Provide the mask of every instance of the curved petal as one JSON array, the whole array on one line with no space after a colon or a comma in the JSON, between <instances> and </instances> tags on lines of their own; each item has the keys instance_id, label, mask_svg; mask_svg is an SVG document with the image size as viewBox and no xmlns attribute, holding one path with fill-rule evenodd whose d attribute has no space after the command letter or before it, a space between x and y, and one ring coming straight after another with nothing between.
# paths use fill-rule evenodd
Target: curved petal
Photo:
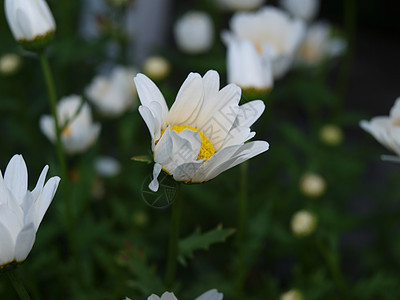
<instances>
[{"instance_id":1,"label":"curved petal","mask_svg":"<svg viewBox=\"0 0 400 300\"><path fill-rule=\"evenodd\" d=\"M34 200L35 202L36 200L42 192L45 181L45 180L49 167L47 164L43 169L40 175L36 185L34 189L33 189L31 193Z\"/></svg>"},{"instance_id":2,"label":"curved petal","mask_svg":"<svg viewBox=\"0 0 400 300\"><path fill-rule=\"evenodd\" d=\"M160 173L162 168L160 164L156 163L155 164L153 170L153 179L148 186L151 191L156 192L158 191L159 185L158 179L157 179Z\"/></svg>"},{"instance_id":3,"label":"curved petal","mask_svg":"<svg viewBox=\"0 0 400 300\"><path fill-rule=\"evenodd\" d=\"M173 175L174 180L179 181L187 182L191 180L191 179L195 173L204 162L204 159L192 162L184 163L180 165L174 170Z\"/></svg>"},{"instance_id":4,"label":"curved petal","mask_svg":"<svg viewBox=\"0 0 400 300\"><path fill-rule=\"evenodd\" d=\"M204 95L203 106L209 105L208 104L207 100L211 99L214 96L218 93L220 84L220 78L218 72L217 72L213 70L209 70L203 77L203 83Z\"/></svg>"},{"instance_id":5,"label":"curved petal","mask_svg":"<svg viewBox=\"0 0 400 300\"><path fill-rule=\"evenodd\" d=\"M191 122L195 120L202 106L203 100L203 81L201 76L197 73L190 73L187 78L182 85L179 91L175 101L171 108L167 118L167 123L170 125L191 125Z\"/></svg>"},{"instance_id":6,"label":"curved petal","mask_svg":"<svg viewBox=\"0 0 400 300\"><path fill-rule=\"evenodd\" d=\"M1 204L0 207L0 221L7 230L14 241L15 241L18 234L21 230L23 226L21 222L22 220L17 216L15 212L10 209L7 204ZM0 241L2 241L1 238Z\"/></svg>"},{"instance_id":7,"label":"curved petal","mask_svg":"<svg viewBox=\"0 0 400 300\"><path fill-rule=\"evenodd\" d=\"M136 86L137 91L141 102L144 106L149 106L151 102L155 101L159 103L162 109L161 120L162 127L164 128L166 127L166 123L168 112L168 108L164 98L161 92L155 84L148 77L143 74L137 74L134 79Z\"/></svg>"},{"instance_id":8,"label":"curved petal","mask_svg":"<svg viewBox=\"0 0 400 300\"><path fill-rule=\"evenodd\" d=\"M157 122L155 117L150 109L146 106L143 106L143 105L139 107L139 112L144 121L145 122L150 134L153 141L155 140L156 124Z\"/></svg>"},{"instance_id":9,"label":"curved petal","mask_svg":"<svg viewBox=\"0 0 400 300\"><path fill-rule=\"evenodd\" d=\"M9 162L5 171L4 178L4 182L5 184L18 202L20 205L27 192L28 177L26 165L21 155L14 155Z\"/></svg>"},{"instance_id":10,"label":"curved petal","mask_svg":"<svg viewBox=\"0 0 400 300\"><path fill-rule=\"evenodd\" d=\"M59 177L55 176L50 178L45 185L41 194L39 198L36 202L35 205L36 215L35 222L35 226L36 230L37 230L44 216L44 215L53 199L60 181Z\"/></svg>"},{"instance_id":11,"label":"curved petal","mask_svg":"<svg viewBox=\"0 0 400 300\"><path fill-rule=\"evenodd\" d=\"M26 225L19 234L16 240L15 249L15 258L17 262L20 262L26 259L27 256L31 250L33 246L35 240L36 232L35 227L33 223L29 223L31 224Z\"/></svg>"}]
</instances>

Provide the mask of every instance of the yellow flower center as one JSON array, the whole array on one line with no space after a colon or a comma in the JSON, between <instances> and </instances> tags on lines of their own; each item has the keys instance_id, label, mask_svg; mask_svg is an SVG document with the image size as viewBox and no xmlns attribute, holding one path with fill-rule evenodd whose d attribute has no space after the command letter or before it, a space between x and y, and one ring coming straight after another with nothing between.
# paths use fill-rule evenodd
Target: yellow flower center
<instances>
[{"instance_id":1,"label":"yellow flower center","mask_svg":"<svg viewBox=\"0 0 400 300\"><path fill-rule=\"evenodd\" d=\"M61 135L65 137L70 137L72 135L72 131L70 126L67 126L62 130Z\"/></svg>"},{"instance_id":2,"label":"yellow flower center","mask_svg":"<svg viewBox=\"0 0 400 300\"><path fill-rule=\"evenodd\" d=\"M197 160L203 159L207 160L212 156L215 154L215 149L214 147L208 138L199 130L194 127L189 126L185 126L175 125L176 126L171 126L171 130L173 130L179 133L185 129L189 129L198 133L199 133L201 142L201 147L198 155ZM165 130L164 128L161 133L161 137L164 134ZM157 144L158 140L156 143Z\"/></svg>"}]
</instances>

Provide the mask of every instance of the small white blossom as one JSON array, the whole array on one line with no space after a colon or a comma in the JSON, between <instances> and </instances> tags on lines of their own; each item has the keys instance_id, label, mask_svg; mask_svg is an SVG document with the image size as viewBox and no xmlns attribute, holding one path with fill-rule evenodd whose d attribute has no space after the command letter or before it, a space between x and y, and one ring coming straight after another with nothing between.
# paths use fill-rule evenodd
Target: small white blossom
<instances>
[{"instance_id":1,"label":"small white blossom","mask_svg":"<svg viewBox=\"0 0 400 300\"><path fill-rule=\"evenodd\" d=\"M5 54L0 57L0 74L5 75L11 75L17 72L21 65L21 58L19 55L11 53L7 53L9 54Z\"/></svg>"},{"instance_id":2,"label":"small white blossom","mask_svg":"<svg viewBox=\"0 0 400 300\"><path fill-rule=\"evenodd\" d=\"M77 95L70 95L72 96L65 97L60 100L57 107L57 115L60 127L62 129L61 136L62 143L64 148L67 153L72 154L83 152L95 142L100 132L100 123L93 124L91 110L87 103L82 103L81 97ZM54 120L52 116L45 115L41 117L39 125L42 131L50 141L54 142L56 138L55 126L54 125Z\"/></svg>"},{"instance_id":3,"label":"small white blossom","mask_svg":"<svg viewBox=\"0 0 400 300\"><path fill-rule=\"evenodd\" d=\"M161 80L165 78L169 75L171 68L171 66L168 60L163 57L159 56L153 56L146 59L142 67L142 72L147 76L153 80Z\"/></svg>"},{"instance_id":4,"label":"small white blossom","mask_svg":"<svg viewBox=\"0 0 400 300\"><path fill-rule=\"evenodd\" d=\"M203 53L207 51L211 48L214 38L214 29L212 21L209 15L206 13L198 11L191 11L187 13L176 22L174 28L174 34L175 40L179 49L184 52L190 54L196 54Z\"/></svg>"},{"instance_id":5,"label":"small white blossom","mask_svg":"<svg viewBox=\"0 0 400 300\"><path fill-rule=\"evenodd\" d=\"M85 93L87 97L94 105L96 109L98 109L101 114L108 117L115 117L119 116L133 106L137 100L137 94L135 86L131 79L138 73L133 69L120 66L113 67L113 69L109 77L99 75L93 79L90 85L86 88Z\"/></svg>"},{"instance_id":6,"label":"small white blossom","mask_svg":"<svg viewBox=\"0 0 400 300\"><path fill-rule=\"evenodd\" d=\"M326 187L326 183L324 178L318 174L312 173L306 173L301 177L300 182L300 189L303 194L309 197L315 198L321 196L325 191Z\"/></svg>"}]
</instances>

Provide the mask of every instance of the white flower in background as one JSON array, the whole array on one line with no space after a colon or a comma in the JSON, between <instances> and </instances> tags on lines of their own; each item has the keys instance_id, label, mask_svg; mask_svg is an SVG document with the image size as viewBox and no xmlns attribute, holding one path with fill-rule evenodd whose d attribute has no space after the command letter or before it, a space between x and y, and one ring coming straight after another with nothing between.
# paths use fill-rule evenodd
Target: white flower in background
<instances>
[{"instance_id":1,"label":"white flower in background","mask_svg":"<svg viewBox=\"0 0 400 300\"><path fill-rule=\"evenodd\" d=\"M133 69L120 66L115 66L108 78L107 76L100 75L94 78L90 85L86 88L85 93L88 99L94 104L96 109L102 114L109 117L115 117L119 116L133 106L137 99L137 94L135 86L131 79L137 74Z\"/></svg>"},{"instance_id":2,"label":"white flower in background","mask_svg":"<svg viewBox=\"0 0 400 300\"><path fill-rule=\"evenodd\" d=\"M318 174L312 173L306 173L301 177L300 182L300 189L303 194L309 197L315 198L321 196L325 191L326 187L326 183L323 177Z\"/></svg>"},{"instance_id":3,"label":"white flower in background","mask_svg":"<svg viewBox=\"0 0 400 300\"><path fill-rule=\"evenodd\" d=\"M168 108L164 98L157 86L145 75L139 74L135 77L135 81L142 106L139 107L139 111L150 132L155 163L153 173L153 180L148 187L153 191L157 191L159 186L157 178L162 169L172 176L177 181L198 183L210 180L224 171L237 165L267 150L269 146L267 142L263 141L245 142L254 137L255 133L250 131L250 126L257 120L264 110L265 106L261 100L252 101L240 106L241 90L237 85L231 84L219 90L219 74L215 71L209 71L202 77L196 73L190 73L180 89L175 101L170 110Z\"/></svg>"},{"instance_id":4,"label":"white flower in background","mask_svg":"<svg viewBox=\"0 0 400 300\"><path fill-rule=\"evenodd\" d=\"M360 126L366 131L370 133L374 138L388 149L396 153L396 155L400 156L400 96L395 102L394 106L391 108L389 116L378 116L373 118L369 121L364 120L360 122Z\"/></svg>"},{"instance_id":5,"label":"white flower in background","mask_svg":"<svg viewBox=\"0 0 400 300\"><path fill-rule=\"evenodd\" d=\"M11 75L17 72L19 69L22 63L21 61L21 57L19 55L12 53L7 53L9 54L5 54L0 57L0 74L5 75Z\"/></svg>"},{"instance_id":6,"label":"white flower in background","mask_svg":"<svg viewBox=\"0 0 400 300\"><path fill-rule=\"evenodd\" d=\"M45 0L5 0L5 11L7 20L13 35L15 39L28 49L35 50L39 49L46 45L55 32L56 26L53 16Z\"/></svg>"},{"instance_id":7,"label":"white flower in background","mask_svg":"<svg viewBox=\"0 0 400 300\"><path fill-rule=\"evenodd\" d=\"M166 58L159 56L153 56L148 58L147 58L143 64L142 68L142 72L147 76L153 80L161 80L165 78L169 75L171 68L171 66L169 62Z\"/></svg>"},{"instance_id":8,"label":"white flower in background","mask_svg":"<svg viewBox=\"0 0 400 300\"><path fill-rule=\"evenodd\" d=\"M335 125L329 124L322 127L319 132L320 139L327 145L336 146L342 143L343 141L343 132L341 128Z\"/></svg>"},{"instance_id":9,"label":"white flower in background","mask_svg":"<svg viewBox=\"0 0 400 300\"><path fill-rule=\"evenodd\" d=\"M295 289L292 289L288 291L281 295L280 300L303 300L303 298L302 294L299 290Z\"/></svg>"},{"instance_id":10,"label":"white flower in background","mask_svg":"<svg viewBox=\"0 0 400 300\"><path fill-rule=\"evenodd\" d=\"M35 188L31 191L27 190L28 186L28 175L26 165L21 155L14 155L9 162L7 166L3 177L0 170L0 269L4 268L7 264L14 262L20 262L24 261L31 250L33 246L38 228L54 196L58 186L60 179L58 176L50 178L45 185L45 178L48 170L48 166L44 167L40 175Z\"/></svg>"},{"instance_id":11,"label":"white flower in background","mask_svg":"<svg viewBox=\"0 0 400 300\"><path fill-rule=\"evenodd\" d=\"M218 0L219 5L224 9L233 11L248 10L252 10L260 7L266 1L264 0Z\"/></svg>"},{"instance_id":12,"label":"white flower in background","mask_svg":"<svg viewBox=\"0 0 400 300\"><path fill-rule=\"evenodd\" d=\"M314 232L315 229L317 224L317 217L312 212L305 210L300 210L293 215L291 222L291 228L293 232L296 236L302 237L307 236Z\"/></svg>"},{"instance_id":13,"label":"white flower in background","mask_svg":"<svg viewBox=\"0 0 400 300\"><path fill-rule=\"evenodd\" d=\"M184 52L190 54L198 54L203 53L207 51L211 48L213 42L214 36L214 29L212 21L209 15L206 13L198 11L189 11L177 21L174 26L174 34L175 40L179 49Z\"/></svg>"},{"instance_id":14,"label":"white flower in background","mask_svg":"<svg viewBox=\"0 0 400 300\"><path fill-rule=\"evenodd\" d=\"M281 3L282 7L292 15L299 18L309 21L315 18L319 10L320 2L319 0L281 0Z\"/></svg>"},{"instance_id":15,"label":"white flower in background","mask_svg":"<svg viewBox=\"0 0 400 300\"><path fill-rule=\"evenodd\" d=\"M258 53L253 43L247 40L241 40L230 34L225 32L222 37L227 47L227 79L229 83L235 83L243 89L253 89L263 91L267 91L273 87L273 80L271 63L270 58L267 52L262 53Z\"/></svg>"},{"instance_id":16,"label":"white flower in background","mask_svg":"<svg viewBox=\"0 0 400 300\"><path fill-rule=\"evenodd\" d=\"M203 294L195 299L196 300L222 300L223 298L223 294L218 292L216 289L212 289ZM164 292L161 297L158 296L154 294L150 295L147 300L178 300L175 295L171 292Z\"/></svg>"},{"instance_id":17,"label":"white flower in background","mask_svg":"<svg viewBox=\"0 0 400 300\"><path fill-rule=\"evenodd\" d=\"M298 52L297 59L299 63L311 65L315 65L319 63L325 59L333 57L340 55L344 51L346 47L346 43L343 39L339 38L335 38L331 36L331 27L328 23L324 22L317 22L310 25L302 42Z\"/></svg>"},{"instance_id":18,"label":"white flower in background","mask_svg":"<svg viewBox=\"0 0 400 300\"><path fill-rule=\"evenodd\" d=\"M72 154L83 152L95 142L100 132L100 123L93 124L91 110L87 103L82 103L81 97L77 95L70 95L72 96L65 97L60 100L57 106L57 115L60 127L62 129L61 136L62 143L64 148L67 153ZM56 138L54 123L54 120L52 116L45 115L41 117L39 125L42 131L50 141L54 142Z\"/></svg>"},{"instance_id":19,"label":"white flower in background","mask_svg":"<svg viewBox=\"0 0 400 300\"><path fill-rule=\"evenodd\" d=\"M105 177L113 177L119 174L121 167L119 161L112 157L108 156L101 156L96 158L94 163L95 165L95 169L97 173Z\"/></svg>"},{"instance_id":20,"label":"white flower in background","mask_svg":"<svg viewBox=\"0 0 400 300\"><path fill-rule=\"evenodd\" d=\"M290 68L295 54L304 35L305 29L305 23L298 19L292 19L283 11L277 8L270 6L266 6L255 12L240 12L235 14L230 21L230 26L232 33L222 33L225 35L233 34L233 38L240 40L246 40L250 41L261 56L270 57L272 65L272 72L275 79L281 78Z\"/></svg>"}]
</instances>

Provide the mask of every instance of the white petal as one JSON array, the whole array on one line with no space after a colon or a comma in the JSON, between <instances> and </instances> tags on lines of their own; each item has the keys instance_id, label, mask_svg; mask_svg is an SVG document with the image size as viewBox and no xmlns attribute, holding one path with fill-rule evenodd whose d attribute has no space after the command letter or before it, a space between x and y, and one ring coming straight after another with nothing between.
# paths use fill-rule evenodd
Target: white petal
<instances>
[{"instance_id":1,"label":"white petal","mask_svg":"<svg viewBox=\"0 0 400 300\"><path fill-rule=\"evenodd\" d=\"M162 168L160 164L156 163L154 166L153 171L153 179L148 186L151 191L156 192L158 192L157 191L159 187L159 183L157 179L160 173Z\"/></svg>"},{"instance_id":2,"label":"white petal","mask_svg":"<svg viewBox=\"0 0 400 300\"><path fill-rule=\"evenodd\" d=\"M21 230L23 226L21 221L23 221L5 204L1 204L0 207L0 221L4 226L10 234L11 238L12 237L13 241L15 241L18 234Z\"/></svg>"},{"instance_id":3,"label":"white petal","mask_svg":"<svg viewBox=\"0 0 400 300\"><path fill-rule=\"evenodd\" d=\"M174 131L170 131L171 135L173 147L173 159L177 165L179 165L186 162L190 162L196 160L200 150L201 146L201 142L199 133L188 129L186 129L179 133Z\"/></svg>"},{"instance_id":4,"label":"white petal","mask_svg":"<svg viewBox=\"0 0 400 300\"><path fill-rule=\"evenodd\" d=\"M220 84L220 78L218 72L217 72L213 70L209 70L203 77L204 100L203 104L204 106L209 105L207 101L218 93Z\"/></svg>"},{"instance_id":5,"label":"white petal","mask_svg":"<svg viewBox=\"0 0 400 300\"><path fill-rule=\"evenodd\" d=\"M29 223L31 224L26 225L19 234L16 240L15 249L15 258L17 262L20 262L26 259L27 256L31 250L35 240L36 232L35 227L33 223Z\"/></svg>"},{"instance_id":6,"label":"white petal","mask_svg":"<svg viewBox=\"0 0 400 300\"><path fill-rule=\"evenodd\" d=\"M148 300L160 300L160 297L154 294L153 294L146 299Z\"/></svg>"},{"instance_id":7,"label":"white petal","mask_svg":"<svg viewBox=\"0 0 400 300\"><path fill-rule=\"evenodd\" d=\"M393 106L390 111L390 118L393 119L400 119L400 97L398 98L397 98Z\"/></svg>"},{"instance_id":8,"label":"white petal","mask_svg":"<svg viewBox=\"0 0 400 300\"><path fill-rule=\"evenodd\" d=\"M221 148L224 148L230 146L236 145L240 145L242 144L249 139L250 134L250 128L246 126L242 127L236 127L232 129L226 137L224 142Z\"/></svg>"},{"instance_id":9,"label":"white petal","mask_svg":"<svg viewBox=\"0 0 400 300\"><path fill-rule=\"evenodd\" d=\"M256 141L254 142L247 143L241 146L233 146L223 149L210 158L207 162L203 164L205 170L200 170L196 172L191 182L198 182L207 181L212 179L217 176L221 173L259 154L268 150L269 146L268 142L262 141ZM211 160L213 157L217 157L215 159Z\"/></svg>"},{"instance_id":10,"label":"white petal","mask_svg":"<svg viewBox=\"0 0 400 300\"><path fill-rule=\"evenodd\" d=\"M264 111L265 109L265 105L263 101L259 100L256 100L249 102L239 106L239 110L234 126L242 127L246 126L250 127L261 115Z\"/></svg>"},{"instance_id":11,"label":"white petal","mask_svg":"<svg viewBox=\"0 0 400 300\"><path fill-rule=\"evenodd\" d=\"M54 119L50 116L46 115L41 117L39 122L39 126L43 134L52 142L54 142L56 137L54 123Z\"/></svg>"},{"instance_id":12,"label":"white petal","mask_svg":"<svg viewBox=\"0 0 400 300\"><path fill-rule=\"evenodd\" d=\"M14 258L14 255L15 243L6 227L3 225L1 221L0 222L0 242L1 240L0 247L0 266L4 265L3 264L12 262Z\"/></svg>"},{"instance_id":13,"label":"white petal","mask_svg":"<svg viewBox=\"0 0 400 300\"><path fill-rule=\"evenodd\" d=\"M241 96L241 90L236 84L229 84L221 90L214 96L213 103L203 108L198 117L196 126L211 142L217 152L219 150L231 128L236 118L239 108L238 104Z\"/></svg>"},{"instance_id":14,"label":"white petal","mask_svg":"<svg viewBox=\"0 0 400 300\"><path fill-rule=\"evenodd\" d=\"M151 111L147 106L140 106L139 108L139 112L145 122L151 136L152 140L155 140L156 125L156 121L155 117Z\"/></svg>"},{"instance_id":15,"label":"white petal","mask_svg":"<svg viewBox=\"0 0 400 300\"><path fill-rule=\"evenodd\" d=\"M161 297L161 300L177 300L177 299L173 293L169 292L164 292Z\"/></svg>"},{"instance_id":16,"label":"white petal","mask_svg":"<svg viewBox=\"0 0 400 300\"><path fill-rule=\"evenodd\" d=\"M134 79L136 86L137 91L141 102L144 106L149 106L151 102L155 101L159 103L161 107L162 111L161 120L162 127L165 128L166 121L168 113L168 108L164 98L162 94L156 85L146 76L142 74L137 74Z\"/></svg>"},{"instance_id":17,"label":"white petal","mask_svg":"<svg viewBox=\"0 0 400 300\"><path fill-rule=\"evenodd\" d=\"M172 139L170 133L170 127L168 127L165 131L163 135L155 147L154 152L154 161L161 164L165 164L169 159L171 159L173 148L173 144Z\"/></svg>"},{"instance_id":18,"label":"white petal","mask_svg":"<svg viewBox=\"0 0 400 300\"><path fill-rule=\"evenodd\" d=\"M180 165L174 170L173 175L174 180L179 181L187 182L188 181L192 178L195 173L203 163L204 159L193 162L185 163Z\"/></svg>"},{"instance_id":19,"label":"white petal","mask_svg":"<svg viewBox=\"0 0 400 300\"><path fill-rule=\"evenodd\" d=\"M56 176L55 177L51 177L47 182L44 187L42 193L39 198L35 203L36 215L35 221L36 231L39 226L44 216L44 215L53 199L56 191L59 184L60 178Z\"/></svg>"},{"instance_id":20,"label":"white petal","mask_svg":"<svg viewBox=\"0 0 400 300\"><path fill-rule=\"evenodd\" d=\"M167 118L167 123L170 125L191 125L190 123L196 119L199 112L202 106L203 100L203 81L201 77L198 73L190 73L185 81L182 85L179 91L175 101L171 108Z\"/></svg>"},{"instance_id":21,"label":"white petal","mask_svg":"<svg viewBox=\"0 0 400 300\"><path fill-rule=\"evenodd\" d=\"M222 300L223 298L223 294L218 292L215 288L204 293L195 299L196 300Z\"/></svg>"},{"instance_id":22,"label":"white petal","mask_svg":"<svg viewBox=\"0 0 400 300\"><path fill-rule=\"evenodd\" d=\"M34 189L31 193L34 200L35 202L41 193L42 192L45 181L45 180L49 167L47 164L43 169L40 175L36 185Z\"/></svg>"},{"instance_id":23,"label":"white petal","mask_svg":"<svg viewBox=\"0 0 400 300\"><path fill-rule=\"evenodd\" d=\"M15 197L19 204L21 203L27 191L28 178L26 165L21 155L14 155L11 159L5 171L4 178L4 182L10 191Z\"/></svg>"}]
</instances>

